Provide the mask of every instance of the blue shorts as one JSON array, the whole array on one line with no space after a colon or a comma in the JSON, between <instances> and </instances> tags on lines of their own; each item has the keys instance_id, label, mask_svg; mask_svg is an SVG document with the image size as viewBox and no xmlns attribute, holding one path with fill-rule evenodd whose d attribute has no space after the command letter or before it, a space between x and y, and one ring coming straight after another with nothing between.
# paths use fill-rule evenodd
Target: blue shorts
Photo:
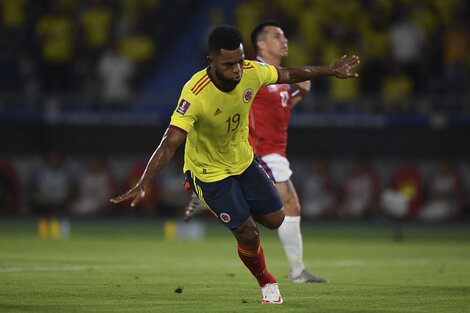
<instances>
[{"instance_id":1,"label":"blue shorts","mask_svg":"<svg viewBox=\"0 0 470 313\"><path fill-rule=\"evenodd\" d=\"M240 226L251 216L263 215L280 210L283 206L280 196L273 182L268 176L259 163L258 158L255 156L252 163L242 174L231 176L216 182L202 182L196 177L192 178L190 170L186 172L186 178L189 183L199 198L212 212L223 225L232 230Z\"/></svg>"}]
</instances>

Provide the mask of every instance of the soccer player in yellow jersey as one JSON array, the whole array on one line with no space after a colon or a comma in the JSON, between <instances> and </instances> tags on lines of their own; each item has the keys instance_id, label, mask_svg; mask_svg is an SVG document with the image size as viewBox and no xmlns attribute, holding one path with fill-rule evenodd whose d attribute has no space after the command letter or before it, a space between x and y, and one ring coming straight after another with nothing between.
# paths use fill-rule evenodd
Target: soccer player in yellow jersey
<instances>
[{"instance_id":1,"label":"soccer player in yellow jersey","mask_svg":"<svg viewBox=\"0 0 470 313\"><path fill-rule=\"evenodd\" d=\"M185 84L176 108L171 118L170 124L157 148L150 159L140 180L135 187L110 201L114 203L131 200L131 206L135 206L145 195L145 189L153 179L169 162L177 149L186 138L184 171L191 187L198 197L223 225L230 229L236 238L239 257L257 280L263 294L262 303L279 304L283 302L276 279L267 271L263 250L260 244L257 222L270 229L277 229L282 223L285 217L279 194L273 183L261 167L248 142L248 116L251 104L258 90L263 86L276 83L294 83L309 80L320 75L331 75L341 78L357 77L351 70L359 64L359 58L355 56L342 58L330 66L308 66L288 68L280 68L254 61L246 61L240 32L233 26L218 26L211 31L208 40L208 67L197 73Z\"/></svg>"}]
</instances>

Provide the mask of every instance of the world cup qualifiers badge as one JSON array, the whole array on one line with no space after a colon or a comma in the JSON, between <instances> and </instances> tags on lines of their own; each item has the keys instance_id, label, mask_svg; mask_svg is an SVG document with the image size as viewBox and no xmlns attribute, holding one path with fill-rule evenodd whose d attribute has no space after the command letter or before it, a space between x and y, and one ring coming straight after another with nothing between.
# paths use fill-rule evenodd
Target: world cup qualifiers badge
<instances>
[{"instance_id":1,"label":"world cup qualifiers badge","mask_svg":"<svg viewBox=\"0 0 470 313\"><path fill-rule=\"evenodd\" d=\"M183 99L182 99L178 106L177 111L179 114L184 115L191 105L191 103Z\"/></svg>"},{"instance_id":2,"label":"world cup qualifiers badge","mask_svg":"<svg viewBox=\"0 0 470 313\"><path fill-rule=\"evenodd\" d=\"M243 95L243 100L246 104L247 103L252 99L254 93L252 89L249 89L245 90L245 91Z\"/></svg>"}]
</instances>

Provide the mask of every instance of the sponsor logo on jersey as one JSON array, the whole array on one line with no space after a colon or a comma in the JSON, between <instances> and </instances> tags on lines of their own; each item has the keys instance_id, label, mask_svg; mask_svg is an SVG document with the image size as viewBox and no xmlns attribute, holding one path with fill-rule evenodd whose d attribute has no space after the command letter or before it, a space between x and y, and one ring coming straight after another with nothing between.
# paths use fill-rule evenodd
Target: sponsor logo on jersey
<instances>
[{"instance_id":1,"label":"sponsor logo on jersey","mask_svg":"<svg viewBox=\"0 0 470 313\"><path fill-rule=\"evenodd\" d=\"M182 99L178 106L177 111L179 114L184 115L186 115L185 114L191 105L191 103L183 99Z\"/></svg>"},{"instance_id":2,"label":"sponsor logo on jersey","mask_svg":"<svg viewBox=\"0 0 470 313\"><path fill-rule=\"evenodd\" d=\"M214 116L218 115L219 114L223 112L218 108L217 108L214 114Z\"/></svg>"},{"instance_id":3,"label":"sponsor logo on jersey","mask_svg":"<svg viewBox=\"0 0 470 313\"><path fill-rule=\"evenodd\" d=\"M254 94L253 90L249 88L250 89L245 90L244 94L243 95L243 101L246 103L248 103L252 98Z\"/></svg>"},{"instance_id":4,"label":"sponsor logo on jersey","mask_svg":"<svg viewBox=\"0 0 470 313\"><path fill-rule=\"evenodd\" d=\"M225 213L221 213L220 215L220 219L224 222L226 223L230 222L231 218L229 214Z\"/></svg>"}]
</instances>

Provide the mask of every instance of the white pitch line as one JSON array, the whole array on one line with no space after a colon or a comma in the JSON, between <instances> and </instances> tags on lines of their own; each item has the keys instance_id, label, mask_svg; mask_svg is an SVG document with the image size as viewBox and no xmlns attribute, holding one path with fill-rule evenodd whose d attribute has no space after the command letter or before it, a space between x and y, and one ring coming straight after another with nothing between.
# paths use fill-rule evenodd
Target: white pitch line
<instances>
[{"instance_id":1,"label":"white pitch line","mask_svg":"<svg viewBox=\"0 0 470 313\"><path fill-rule=\"evenodd\" d=\"M152 265L144 264L139 264L137 265L96 265L74 266L52 267L20 267L0 268L0 273L11 272L43 272L64 271L76 271L95 270L118 269L127 269L148 268Z\"/></svg>"},{"instance_id":2,"label":"white pitch line","mask_svg":"<svg viewBox=\"0 0 470 313\"><path fill-rule=\"evenodd\" d=\"M470 260L466 259L436 259L421 258L417 259L406 259L372 260L340 260L331 262L323 261L318 261L306 262L308 265L321 266L346 267L363 266L407 266L437 264L445 263L454 264L470 264Z\"/></svg>"},{"instance_id":3,"label":"white pitch line","mask_svg":"<svg viewBox=\"0 0 470 313\"><path fill-rule=\"evenodd\" d=\"M448 263L446 264L457 264L470 265L470 259L440 259L418 258L416 259L392 259L376 260L378 259L370 260L334 260L336 261L318 260L306 261L305 264L312 267L373 267L388 266L386 267L394 266L398 267L405 266L417 266ZM171 264L171 266L181 268L206 268L223 267L225 268L240 267L241 263L237 260L232 262L205 262L201 263L195 262L176 262ZM278 260L268 262L270 266L282 266L286 264L286 262Z\"/></svg>"},{"instance_id":4,"label":"white pitch line","mask_svg":"<svg viewBox=\"0 0 470 313\"><path fill-rule=\"evenodd\" d=\"M310 261L305 262L307 266L324 267L359 267L382 266L413 266L448 263L449 264L459 264L470 265L470 260L466 259L437 259L420 258L416 259L400 259L378 260L344 260L328 261L324 260ZM20 267L0 268L0 273L15 272L42 272L65 271L105 270L123 269L151 268L155 265L143 264L136 265L95 265L52 267ZM229 268L236 268L242 266L238 260L231 262L204 262L200 263L196 262L175 262L171 264L172 267L183 268L201 268L201 269L218 267ZM269 264L273 266L282 266L286 262L274 261Z\"/></svg>"}]
</instances>

